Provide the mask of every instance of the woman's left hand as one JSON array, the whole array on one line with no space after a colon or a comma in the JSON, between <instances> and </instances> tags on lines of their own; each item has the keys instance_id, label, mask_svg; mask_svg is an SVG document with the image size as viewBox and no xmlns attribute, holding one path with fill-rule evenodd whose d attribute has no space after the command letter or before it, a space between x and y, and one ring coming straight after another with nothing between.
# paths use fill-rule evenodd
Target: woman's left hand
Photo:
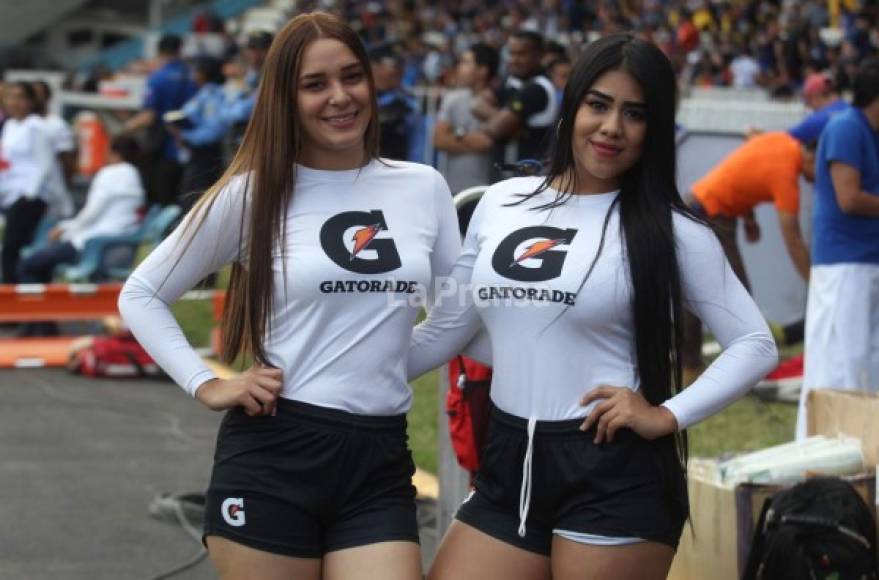
<instances>
[{"instance_id":1,"label":"woman's left hand","mask_svg":"<svg viewBox=\"0 0 879 580\"><path fill-rule=\"evenodd\" d=\"M644 439L651 440L677 431L677 421L673 414L665 407L651 405L640 392L636 392L629 388L601 385L588 393L581 401L581 405L585 406L596 400L602 400L594 408L579 429L586 431L596 424L596 435L594 441L597 445L605 440L611 443L618 428L629 428Z\"/></svg>"}]
</instances>

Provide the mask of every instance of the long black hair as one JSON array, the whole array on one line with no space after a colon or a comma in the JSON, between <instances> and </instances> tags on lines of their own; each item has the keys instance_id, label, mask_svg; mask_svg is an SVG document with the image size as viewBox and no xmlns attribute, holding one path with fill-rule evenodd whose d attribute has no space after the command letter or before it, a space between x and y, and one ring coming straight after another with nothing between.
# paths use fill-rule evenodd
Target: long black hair
<instances>
[{"instance_id":1,"label":"long black hair","mask_svg":"<svg viewBox=\"0 0 879 580\"><path fill-rule=\"evenodd\" d=\"M561 205L578 190L572 139L575 117L588 91L600 76L609 71L620 70L630 74L641 87L645 101L646 132L640 159L621 177L619 194L614 203L619 209L621 237L624 241L633 292L632 305L637 363L642 394L653 405L660 405L682 389L683 298L674 236L673 217L675 211L692 218L676 186L675 111L677 99L676 77L669 59L653 44L625 33L606 36L589 44L575 63L563 95L562 114L550 152L550 161L545 179L536 191L522 196L516 203L521 203L548 189L555 182L557 193L555 199L535 209L547 209ZM685 497L685 468L688 450L686 431L658 442L663 450L665 479L674 489L673 497Z\"/></svg>"}]
</instances>

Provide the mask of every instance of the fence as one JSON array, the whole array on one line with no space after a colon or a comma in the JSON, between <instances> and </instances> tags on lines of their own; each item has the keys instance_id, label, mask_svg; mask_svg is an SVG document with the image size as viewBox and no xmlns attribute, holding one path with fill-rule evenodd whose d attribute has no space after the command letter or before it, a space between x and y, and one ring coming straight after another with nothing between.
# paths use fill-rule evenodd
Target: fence
<instances>
[{"instance_id":1,"label":"fence","mask_svg":"<svg viewBox=\"0 0 879 580\"><path fill-rule=\"evenodd\" d=\"M0 285L0 323L56 322L67 321L98 321L110 317L118 316L117 302L122 285L118 283L101 284L46 284ZM55 337L0 338L0 368L33 368L66 366L72 345L80 338L73 336L53 336ZM225 293L221 291L199 290L185 294L182 300L197 300L212 299L214 304L214 319L218 319ZM211 341L216 345L218 336L214 331Z\"/></svg>"}]
</instances>

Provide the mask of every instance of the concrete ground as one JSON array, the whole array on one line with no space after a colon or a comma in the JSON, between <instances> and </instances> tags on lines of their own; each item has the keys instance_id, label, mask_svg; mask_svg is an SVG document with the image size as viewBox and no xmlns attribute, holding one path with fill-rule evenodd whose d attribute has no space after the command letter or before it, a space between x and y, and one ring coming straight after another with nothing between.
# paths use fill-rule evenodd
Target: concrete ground
<instances>
[{"instance_id":1,"label":"concrete ground","mask_svg":"<svg viewBox=\"0 0 879 580\"><path fill-rule=\"evenodd\" d=\"M190 560L201 546L176 523L150 517L149 506L160 493L202 492L208 481L216 429L221 417L191 400L178 386L165 381L87 379L59 370L0 370L0 580L37 580L50 579L81 580L147 580ZM432 504L427 504L421 518L423 523L422 544L426 562L432 557L436 544ZM206 560L172 578L183 580L216 578L210 563Z\"/></svg>"}]
</instances>

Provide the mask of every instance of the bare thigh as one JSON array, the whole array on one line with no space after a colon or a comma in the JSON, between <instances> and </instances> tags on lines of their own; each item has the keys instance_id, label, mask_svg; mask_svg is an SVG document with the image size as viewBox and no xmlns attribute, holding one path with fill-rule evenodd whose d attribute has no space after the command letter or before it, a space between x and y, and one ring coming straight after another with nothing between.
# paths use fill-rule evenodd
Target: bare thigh
<instances>
[{"instance_id":1,"label":"bare thigh","mask_svg":"<svg viewBox=\"0 0 879 580\"><path fill-rule=\"evenodd\" d=\"M324 554L323 580L422 580L420 549L418 543L406 541L387 541L335 551Z\"/></svg>"},{"instance_id":2,"label":"bare thigh","mask_svg":"<svg viewBox=\"0 0 879 580\"><path fill-rule=\"evenodd\" d=\"M518 548L488 535L473 527L456 520L451 525L443 539L428 576L429 580L551 580L550 561L548 557Z\"/></svg>"},{"instance_id":3,"label":"bare thigh","mask_svg":"<svg viewBox=\"0 0 879 580\"><path fill-rule=\"evenodd\" d=\"M219 536L208 536L206 540L210 558L221 580L321 580L321 560L317 558L300 558L271 553L246 546Z\"/></svg>"},{"instance_id":4,"label":"bare thigh","mask_svg":"<svg viewBox=\"0 0 879 580\"><path fill-rule=\"evenodd\" d=\"M670 546L656 542L645 542L621 546L597 546L575 542L554 535L552 549L552 576L554 580L663 580L667 577L675 552Z\"/></svg>"}]
</instances>

